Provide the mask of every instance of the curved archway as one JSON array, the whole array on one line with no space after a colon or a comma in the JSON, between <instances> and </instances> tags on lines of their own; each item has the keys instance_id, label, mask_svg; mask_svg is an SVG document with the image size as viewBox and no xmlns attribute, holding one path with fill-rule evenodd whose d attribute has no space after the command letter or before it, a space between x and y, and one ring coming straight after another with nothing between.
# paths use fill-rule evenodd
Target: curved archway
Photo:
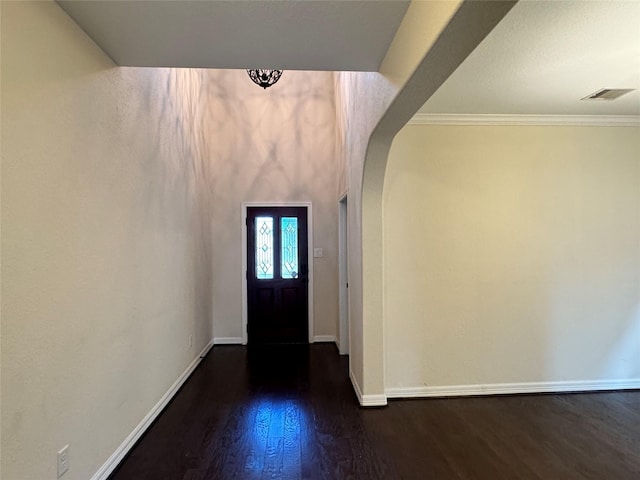
<instances>
[{"instance_id":1,"label":"curved archway","mask_svg":"<svg viewBox=\"0 0 640 480\"><path fill-rule=\"evenodd\" d=\"M376 79L369 92L378 102L373 104L382 114L367 139L362 161L361 177L350 183L350 187L360 187L361 197L354 213L361 216L354 226L352 237L360 240L360 257L352 254L351 272L361 273L350 279L354 286L351 316L354 325L351 343L352 357L350 361L352 382L362 405L386 405L384 374L384 333L383 300L384 276L382 255L383 238L382 196L387 158L394 136L517 2L490 1L486 2L465 1L461 2L413 2L380 69L380 75L386 80ZM385 108L380 109L386 99L390 98ZM357 149L350 154L358 155ZM351 174L356 173L351 165Z\"/></svg>"}]
</instances>

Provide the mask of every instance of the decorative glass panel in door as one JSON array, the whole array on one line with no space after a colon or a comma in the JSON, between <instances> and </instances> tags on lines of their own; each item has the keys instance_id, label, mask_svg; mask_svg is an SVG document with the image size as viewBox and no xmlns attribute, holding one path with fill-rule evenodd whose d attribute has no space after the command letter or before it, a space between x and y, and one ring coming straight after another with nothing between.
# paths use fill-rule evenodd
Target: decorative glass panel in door
<instances>
[{"instance_id":1,"label":"decorative glass panel in door","mask_svg":"<svg viewBox=\"0 0 640 480\"><path fill-rule=\"evenodd\" d=\"M299 273L298 260L298 221L297 217L281 217L281 275L283 279L290 279L297 278Z\"/></svg>"},{"instance_id":2,"label":"decorative glass panel in door","mask_svg":"<svg viewBox=\"0 0 640 480\"><path fill-rule=\"evenodd\" d=\"M256 217L255 222L256 227L255 232L256 237L255 242L255 259L256 275L258 279L273 279L273 272L274 263L273 254L273 217Z\"/></svg>"}]
</instances>

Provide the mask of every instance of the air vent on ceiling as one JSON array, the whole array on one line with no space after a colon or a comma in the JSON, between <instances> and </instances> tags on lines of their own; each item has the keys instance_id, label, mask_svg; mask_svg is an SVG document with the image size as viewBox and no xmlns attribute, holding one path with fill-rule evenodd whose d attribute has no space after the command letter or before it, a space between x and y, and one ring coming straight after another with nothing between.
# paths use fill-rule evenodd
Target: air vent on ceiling
<instances>
[{"instance_id":1,"label":"air vent on ceiling","mask_svg":"<svg viewBox=\"0 0 640 480\"><path fill-rule=\"evenodd\" d=\"M582 100L613 100L618 98L636 89L601 89L587 96L582 98Z\"/></svg>"}]
</instances>

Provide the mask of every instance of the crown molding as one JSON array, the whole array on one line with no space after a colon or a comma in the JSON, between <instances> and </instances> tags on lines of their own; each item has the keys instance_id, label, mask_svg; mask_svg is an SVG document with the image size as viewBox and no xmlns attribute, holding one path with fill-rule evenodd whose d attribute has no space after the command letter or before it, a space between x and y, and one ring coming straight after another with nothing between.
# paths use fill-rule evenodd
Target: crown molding
<instances>
[{"instance_id":1,"label":"crown molding","mask_svg":"<svg viewBox=\"0 0 640 480\"><path fill-rule=\"evenodd\" d=\"M640 126L640 116L618 115L512 115L490 114L442 114L418 113L407 124L412 125L544 125L567 126L610 126L614 127L629 126Z\"/></svg>"}]
</instances>

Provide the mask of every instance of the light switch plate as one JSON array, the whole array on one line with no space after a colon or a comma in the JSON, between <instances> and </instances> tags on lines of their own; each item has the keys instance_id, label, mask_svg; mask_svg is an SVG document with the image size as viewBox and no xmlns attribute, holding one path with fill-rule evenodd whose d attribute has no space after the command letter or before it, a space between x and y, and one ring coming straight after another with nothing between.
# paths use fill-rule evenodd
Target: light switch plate
<instances>
[{"instance_id":1,"label":"light switch plate","mask_svg":"<svg viewBox=\"0 0 640 480\"><path fill-rule=\"evenodd\" d=\"M323 257L323 249L321 248L314 248L314 256L315 258L319 258Z\"/></svg>"}]
</instances>

